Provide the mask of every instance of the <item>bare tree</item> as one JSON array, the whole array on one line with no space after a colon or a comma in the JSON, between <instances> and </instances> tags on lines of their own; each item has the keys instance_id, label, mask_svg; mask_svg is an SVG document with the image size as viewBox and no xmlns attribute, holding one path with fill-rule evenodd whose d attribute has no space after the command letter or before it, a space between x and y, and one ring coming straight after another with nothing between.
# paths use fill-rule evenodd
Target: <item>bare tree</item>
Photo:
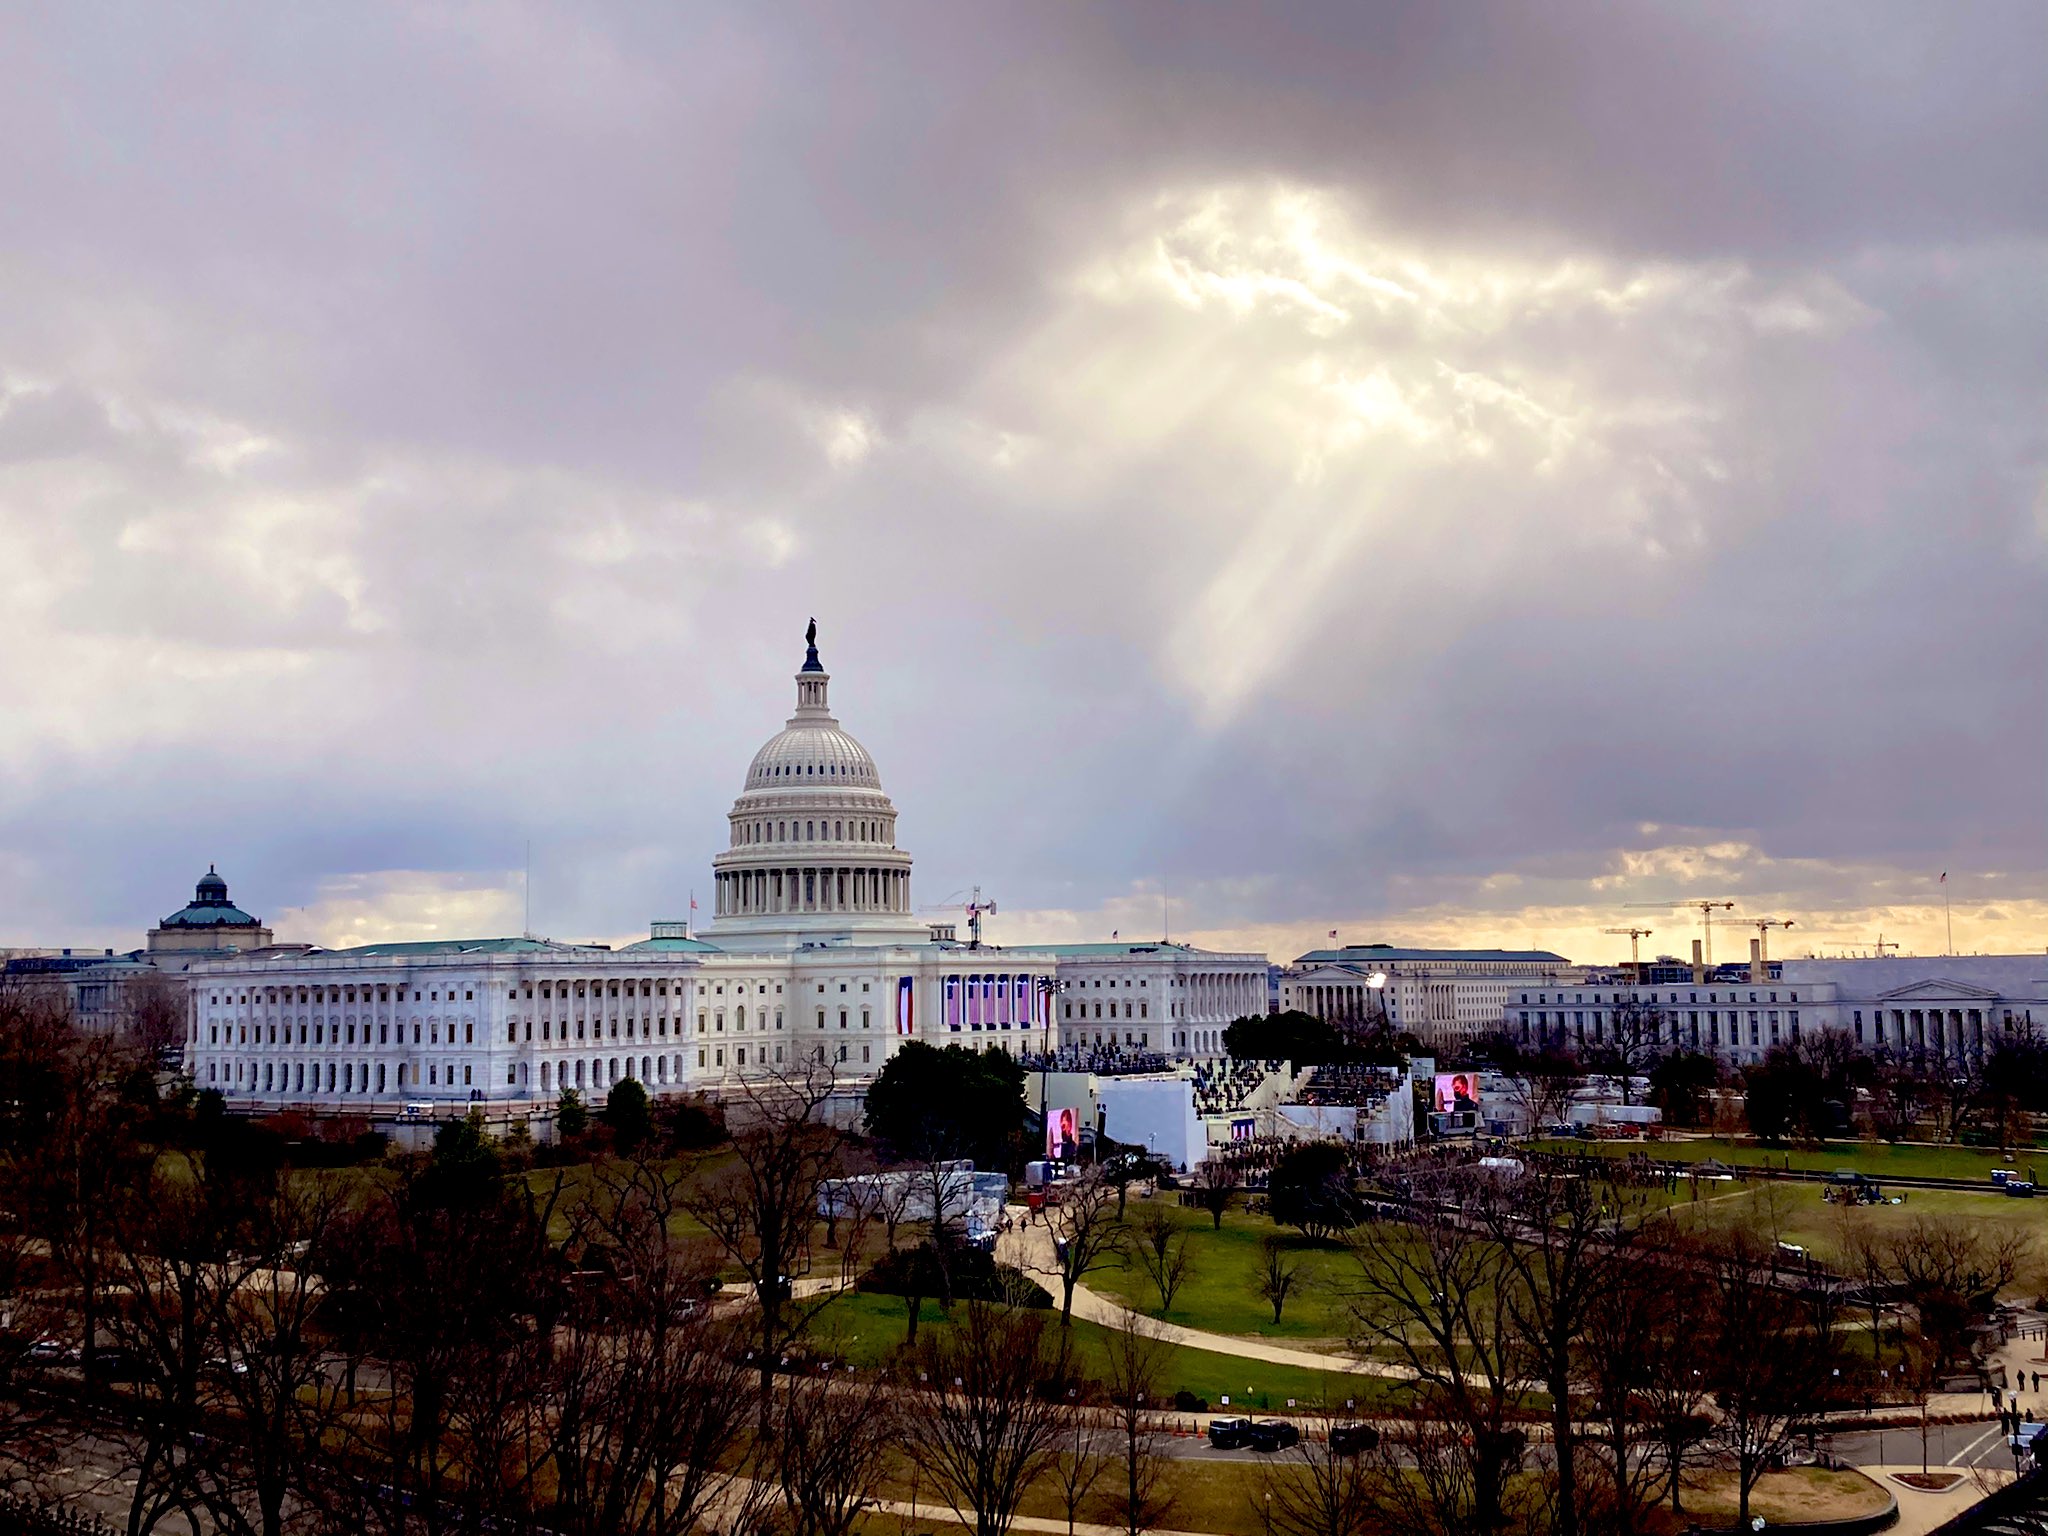
<instances>
[{"instance_id":1,"label":"bare tree","mask_svg":"<svg viewBox=\"0 0 2048 1536\"><path fill-rule=\"evenodd\" d=\"M1500 1251L1509 1319L1552 1403L1551 1425L1555 1464L1552 1522L1556 1536L1576 1536L1580 1528L1577 1480L1577 1427L1572 1392L1581 1377L1583 1337L1628 1237L1620 1190L1610 1185L1534 1167L1509 1179L1480 1178L1467 1208L1476 1207Z\"/></svg>"},{"instance_id":2,"label":"bare tree","mask_svg":"<svg viewBox=\"0 0 2048 1536\"><path fill-rule=\"evenodd\" d=\"M9 1179L25 1229L46 1245L54 1271L76 1302L71 1317L88 1376L94 1373L103 1320L111 1224L124 1199L144 1182L154 1155L137 1137L138 1108L131 1090L147 1077L147 1066L128 1044L112 1036L79 1032L61 995L46 988L10 989L6 1069L15 1094L3 1108Z\"/></svg>"},{"instance_id":3,"label":"bare tree","mask_svg":"<svg viewBox=\"0 0 2048 1536\"><path fill-rule=\"evenodd\" d=\"M1117 1214L1118 1191L1094 1168L1056 1186L1059 1201L1046 1207L1045 1216L1052 1240L1054 1266L1050 1272L1058 1278L1062 1290L1061 1326L1070 1325L1075 1288L1088 1274L1108 1267L1119 1260L1124 1228Z\"/></svg>"},{"instance_id":4,"label":"bare tree","mask_svg":"<svg viewBox=\"0 0 2048 1536\"><path fill-rule=\"evenodd\" d=\"M175 1515L195 1523L199 1509L214 1504L235 1521L241 1513L230 1491L213 1486L216 1469L207 1453L206 1425L211 1371L229 1365L229 1316L244 1285L260 1266L252 1251L253 1207L264 1193L255 1179L237 1178L216 1158L177 1163L160 1161L120 1197L107 1231L106 1254L112 1301L105 1319L124 1366L130 1409L115 1432L128 1448L134 1482L126 1518L129 1536L140 1536Z\"/></svg>"},{"instance_id":5,"label":"bare tree","mask_svg":"<svg viewBox=\"0 0 2048 1536\"><path fill-rule=\"evenodd\" d=\"M1798 1418L1812 1409L1824 1371L1820 1348L1805 1327L1796 1302L1773 1285L1773 1257L1756 1236L1739 1228L1723 1236L1711 1253L1711 1286L1706 1327L1712 1342L1702 1365L1718 1411L1714 1438L1734 1462L1738 1481L1738 1526L1748 1526L1750 1497L1760 1476L1791 1448Z\"/></svg>"},{"instance_id":6,"label":"bare tree","mask_svg":"<svg viewBox=\"0 0 2048 1536\"><path fill-rule=\"evenodd\" d=\"M1162 1523L1171 1512L1176 1499L1168 1478L1169 1462L1164 1452L1165 1437L1154 1416L1160 1404L1160 1390L1172 1357L1172 1346L1155 1325L1128 1311L1107 1336L1105 1381L1120 1462L1120 1476L1112 1483L1107 1503L1128 1536L1135 1536Z\"/></svg>"},{"instance_id":7,"label":"bare tree","mask_svg":"<svg viewBox=\"0 0 2048 1536\"><path fill-rule=\"evenodd\" d=\"M1875 1257L1885 1279L1915 1315L1919 1334L1936 1356L1936 1371L1945 1371L1967 1351L1970 1323L2007 1287L2017 1279L2030 1254L2033 1245L2029 1234L1991 1228L1958 1215L1919 1215L1875 1245Z\"/></svg>"},{"instance_id":8,"label":"bare tree","mask_svg":"<svg viewBox=\"0 0 2048 1536\"><path fill-rule=\"evenodd\" d=\"M1055 1488L1067 1520L1068 1536L1074 1536L1080 1508L1086 1503L1110 1468L1110 1459L1094 1450L1096 1428L1087 1415L1077 1409L1066 1414L1060 1434L1058 1455L1045 1475Z\"/></svg>"},{"instance_id":9,"label":"bare tree","mask_svg":"<svg viewBox=\"0 0 2048 1536\"><path fill-rule=\"evenodd\" d=\"M1429 1415L1405 1423L1398 1436L1388 1435L1361 1456L1359 1500L1367 1514L1361 1530L1371 1536L1536 1536L1547 1529L1542 1479L1518 1476L1526 1451L1526 1436L1516 1426L1487 1432L1482 1443L1472 1446L1458 1426Z\"/></svg>"},{"instance_id":10,"label":"bare tree","mask_svg":"<svg viewBox=\"0 0 2048 1536\"><path fill-rule=\"evenodd\" d=\"M1605 1028L1588 1053L1593 1068L1619 1080L1624 1106L1633 1102L1634 1078L1648 1071L1666 1051L1665 1037L1670 1017L1654 1002L1654 993L1648 1002L1632 996L1625 1001L1618 1001L1610 1011Z\"/></svg>"},{"instance_id":11,"label":"bare tree","mask_svg":"<svg viewBox=\"0 0 2048 1536\"><path fill-rule=\"evenodd\" d=\"M1538 1052L1522 1055L1516 1060L1510 1080L1510 1096L1527 1120L1532 1133L1562 1121L1584 1079L1584 1072L1577 1059L1562 1048L1552 1047Z\"/></svg>"},{"instance_id":12,"label":"bare tree","mask_svg":"<svg viewBox=\"0 0 2048 1536\"><path fill-rule=\"evenodd\" d=\"M555 1526L568 1533L663 1536L688 1530L715 1506L730 1520L741 1441L756 1385L731 1328L712 1317L707 1301L712 1256L678 1236L685 1176L674 1164L637 1160L597 1168L587 1196L572 1213L572 1238L586 1266L551 1340L549 1448L555 1479ZM815 1427L826 1409L805 1398L796 1417L778 1421L783 1429ZM831 1480L811 1467L813 1493Z\"/></svg>"},{"instance_id":13,"label":"bare tree","mask_svg":"<svg viewBox=\"0 0 2048 1536\"><path fill-rule=\"evenodd\" d=\"M219 1353L209 1360L205 1402L217 1427L207 1461L208 1512L218 1529L243 1536L283 1536L291 1507L323 1484L328 1439L338 1428L344 1390L326 1368L319 1318L324 1291L318 1272L345 1210L348 1192L339 1178L299 1179L281 1169L250 1204L244 1238L247 1262L232 1265L223 1276L235 1284L218 1311Z\"/></svg>"},{"instance_id":14,"label":"bare tree","mask_svg":"<svg viewBox=\"0 0 2048 1536\"><path fill-rule=\"evenodd\" d=\"M710 1233L728 1261L744 1272L756 1292L755 1341L764 1414L776 1364L789 1344L800 1337L829 1296L807 1304L794 1295L793 1281L809 1243L821 1184L840 1170L844 1141L823 1119L823 1109L836 1087L830 1068L820 1065L801 1074L770 1078L749 1085L744 1100L728 1114L733 1134L733 1155L715 1172L685 1193L683 1205Z\"/></svg>"},{"instance_id":15,"label":"bare tree","mask_svg":"<svg viewBox=\"0 0 2048 1536\"><path fill-rule=\"evenodd\" d=\"M1853 1206L1837 1207L1833 1223L1843 1271L1854 1279L1862 1291L1868 1312L1873 1368L1883 1364L1883 1340L1882 1325L1889 1285L1888 1243L1873 1227L1862 1210Z\"/></svg>"},{"instance_id":16,"label":"bare tree","mask_svg":"<svg viewBox=\"0 0 2048 1536\"><path fill-rule=\"evenodd\" d=\"M80 1214L97 1220L103 1208L75 1212L68 1178L75 1149L66 1137L98 1122L99 1116L77 1114L70 1068L74 1042L66 996L56 988L0 980L0 1313L0 1454L25 1472L55 1460L51 1437L64 1431L45 1398L27 1391L37 1363L34 1352L64 1338L79 1339L84 1297L71 1291L82 1257L94 1262L98 1251L89 1244L68 1265L60 1261L53 1238ZM96 1174L86 1180L88 1187L106 1187Z\"/></svg>"},{"instance_id":17,"label":"bare tree","mask_svg":"<svg viewBox=\"0 0 2048 1536\"><path fill-rule=\"evenodd\" d=\"M1429 1501L1437 1529L1498 1531L1507 1519L1510 1474L1519 1461L1524 1440L1511 1421L1530 1379L1528 1355L1509 1309L1514 1276L1500 1244L1484 1232L1470 1229L1453 1214L1415 1226L1371 1221L1356 1229L1351 1243L1358 1273L1352 1300L1355 1352L1389 1345L1414 1371L1418 1416L1444 1428L1444 1435L1411 1441L1410 1452L1418 1457L1415 1487ZM1474 1195L1463 1174L1448 1181L1444 1194Z\"/></svg>"},{"instance_id":18,"label":"bare tree","mask_svg":"<svg viewBox=\"0 0 2048 1536\"><path fill-rule=\"evenodd\" d=\"M1254 1272L1254 1286L1257 1294L1272 1308L1274 1326L1280 1324L1285 1303L1302 1278L1302 1265L1289 1246L1278 1234L1269 1233L1261 1241L1258 1265Z\"/></svg>"},{"instance_id":19,"label":"bare tree","mask_svg":"<svg viewBox=\"0 0 2048 1536\"><path fill-rule=\"evenodd\" d=\"M118 1026L127 1042L152 1066L174 1059L185 1033L187 998L185 986L170 976L153 969L121 985Z\"/></svg>"},{"instance_id":20,"label":"bare tree","mask_svg":"<svg viewBox=\"0 0 2048 1536\"><path fill-rule=\"evenodd\" d=\"M1212 1230L1219 1231L1237 1183L1236 1172L1225 1158L1212 1155L1196 1165L1189 1182L1197 1204L1212 1216Z\"/></svg>"},{"instance_id":21,"label":"bare tree","mask_svg":"<svg viewBox=\"0 0 2048 1536\"><path fill-rule=\"evenodd\" d=\"M819 1370L790 1377L784 1386L777 1408L774 1460L789 1536L850 1536L871 1506L901 1435L894 1394L853 1390L852 1383Z\"/></svg>"},{"instance_id":22,"label":"bare tree","mask_svg":"<svg viewBox=\"0 0 2048 1536\"><path fill-rule=\"evenodd\" d=\"M1189 1262L1186 1234L1165 1208L1155 1206L1147 1213L1129 1245L1141 1269L1152 1282L1160 1297L1160 1313L1167 1312L1187 1275Z\"/></svg>"},{"instance_id":23,"label":"bare tree","mask_svg":"<svg viewBox=\"0 0 2048 1536\"><path fill-rule=\"evenodd\" d=\"M382 1389L364 1394L345 1417L345 1453L368 1475L336 1484L323 1507L331 1530L434 1534L526 1513L532 1504L535 1472L546 1461L550 1435L543 1402L558 1376L552 1345L569 1300L566 1278L547 1233L562 1196L562 1181L537 1191L500 1177L485 1151L480 1161L407 1162L351 1216L336 1241L328 1278L343 1289L331 1314L352 1321L336 1340L359 1352Z\"/></svg>"},{"instance_id":24,"label":"bare tree","mask_svg":"<svg viewBox=\"0 0 2048 1536\"><path fill-rule=\"evenodd\" d=\"M1060 1396L1069 1373L1069 1331L1051 1327L1045 1313L976 1299L967 1301L954 1327L941 1335L927 1334L920 1358L919 1379L909 1394L904 1430L910 1455L960 1523L979 1536L1008 1536L1024 1491L1058 1459L1065 1408Z\"/></svg>"},{"instance_id":25,"label":"bare tree","mask_svg":"<svg viewBox=\"0 0 2048 1536\"><path fill-rule=\"evenodd\" d=\"M1687 1261L1674 1232L1662 1227L1653 1233L1638 1232L1633 1261L1611 1265L1593 1297L1583 1338L1585 1418L1601 1442L1615 1530L1628 1536L1667 1490L1677 1513L1683 1472L1710 1424L1701 1409L1707 1393L1697 1366L1697 1320L1707 1310L1695 1267Z\"/></svg>"},{"instance_id":26,"label":"bare tree","mask_svg":"<svg viewBox=\"0 0 2048 1536\"><path fill-rule=\"evenodd\" d=\"M1255 1503L1263 1528L1273 1536L1352 1536L1384 1528L1382 1517L1385 1511L1377 1435L1371 1447L1341 1451L1332 1444L1330 1432L1337 1425L1325 1409L1278 1466L1270 1463L1261 1469Z\"/></svg>"}]
</instances>

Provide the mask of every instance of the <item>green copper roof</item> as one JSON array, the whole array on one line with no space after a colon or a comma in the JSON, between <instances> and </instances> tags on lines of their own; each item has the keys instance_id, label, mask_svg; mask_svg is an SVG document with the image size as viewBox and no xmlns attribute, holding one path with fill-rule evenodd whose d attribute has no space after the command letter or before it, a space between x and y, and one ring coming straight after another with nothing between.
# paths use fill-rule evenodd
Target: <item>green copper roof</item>
<instances>
[{"instance_id":1,"label":"green copper roof","mask_svg":"<svg viewBox=\"0 0 2048 1536\"><path fill-rule=\"evenodd\" d=\"M1398 962L1457 961L1464 962L1569 964L1565 957L1548 951L1533 950L1404 948L1380 944L1369 944L1311 951L1297 958L1296 965L1349 963L1367 965L1391 961Z\"/></svg>"},{"instance_id":2,"label":"green copper roof","mask_svg":"<svg viewBox=\"0 0 2048 1536\"><path fill-rule=\"evenodd\" d=\"M609 946L568 944L522 937L379 943L325 952L336 957L365 958L447 955L488 955L546 953L611 953Z\"/></svg>"},{"instance_id":3,"label":"green copper roof","mask_svg":"<svg viewBox=\"0 0 2048 1536\"><path fill-rule=\"evenodd\" d=\"M199 904L195 903L163 919L162 927L259 926L258 919L231 905Z\"/></svg>"},{"instance_id":4,"label":"green copper roof","mask_svg":"<svg viewBox=\"0 0 2048 1536\"><path fill-rule=\"evenodd\" d=\"M1132 941L999 946L1003 953L1050 955L1057 957L1073 957L1164 952L1182 954L1202 953L1189 945L1165 941L1145 942Z\"/></svg>"},{"instance_id":5,"label":"green copper roof","mask_svg":"<svg viewBox=\"0 0 2048 1536\"><path fill-rule=\"evenodd\" d=\"M656 953L723 953L720 947L700 939L663 937L645 939L623 946L621 953L651 952Z\"/></svg>"}]
</instances>

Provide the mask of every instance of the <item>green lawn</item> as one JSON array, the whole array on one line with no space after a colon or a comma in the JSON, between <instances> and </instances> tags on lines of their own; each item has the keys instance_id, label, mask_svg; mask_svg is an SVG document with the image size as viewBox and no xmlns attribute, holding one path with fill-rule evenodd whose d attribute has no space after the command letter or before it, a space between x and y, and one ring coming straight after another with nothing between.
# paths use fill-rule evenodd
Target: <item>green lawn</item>
<instances>
[{"instance_id":1,"label":"green lawn","mask_svg":"<svg viewBox=\"0 0 2048 1536\"><path fill-rule=\"evenodd\" d=\"M1704 1137L1650 1142L1585 1142L1574 1140L1540 1140L1529 1143L1534 1150L1623 1157L1638 1153L1654 1160L1691 1162L1714 1159L1733 1166L1762 1166L1825 1173L1847 1168L1883 1180L1886 1176L1959 1178L1988 1181L1992 1168L2015 1165L2025 1170L2032 1162L2048 1173L2048 1150L2018 1150L2011 1159L1992 1149L1918 1144L1892 1144L1879 1141L1838 1141L1815 1146L1768 1147L1750 1138L1711 1138Z\"/></svg>"},{"instance_id":2,"label":"green lawn","mask_svg":"<svg viewBox=\"0 0 2048 1536\"><path fill-rule=\"evenodd\" d=\"M1905 1191L1900 1205L1845 1207L1825 1203L1819 1185L1779 1181L1701 1187L1720 1191L1718 1198L1703 1198L1696 1207L1680 1200L1670 1208L1681 1220L1696 1219L1718 1227L1745 1221L1778 1240L1801 1245L1824 1263L1839 1264L1845 1259L1844 1243L1851 1224L1879 1234L1903 1229L1916 1218L1930 1215L1961 1216L1979 1228L2016 1230L2034 1235L2038 1257L2048 1257L2048 1201L2015 1199L1999 1194L1952 1191Z\"/></svg>"},{"instance_id":3,"label":"green lawn","mask_svg":"<svg viewBox=\"0 0 2048 1536\"><path fill-rule=\"evenodd\" d=\"M1226 1214L1221 1231L1214 1231L1207 1212L1168 1204L1162 1208L1186 1231L1191 1257L1188 1275L1164 1319L1186 1327L1316 1348L1343 1349L1350 1322L1342 1291L1350 1261L1340 1248L1310 1243L1293 1230L1235 1208ZM1262 1263L1262 1239L1278 1234L1302 1270L1277 1326L1273 1323L1270 1305L1254 1289L1254 1277ZM1158 1317L1158 1289L1133 1258L1123 1266L1089 1275L1088 1287ZM1150 1213L1152 1206L1133 1200L1129 1214L1134 1225Z\"/></svg>"},{"instance_id":4,"label":"green lawn","mask_svg":"<svg viewBox=\"0 0 2048 1536\"><path fill-rule=\"evenodd\" d=\"M1174 1346L1165 1395L1185 1389L1208 1399L1214 1411L1229 1394L1233 1406L1284 1412L1291 1397L1301 1406L1323 1401L1386 1405L1405 1391L1401 1384L1386 1378L1311 1371L1200 1350ZM816 1352L836 1355L858 1368L873 1368L898 1358L906 1327L906 1307L898 1297L850 1294L834 1298L816 1318L810 1347ZM1077 1318L1073 1323L1076 1351L1083 1373L1099 1379L1105 1372L1105 1332L1101 1326ZM926 1302L920 1312L920 1341L927 1330L951 1327L935 1302Z\"/></svg>"}]
</instances>

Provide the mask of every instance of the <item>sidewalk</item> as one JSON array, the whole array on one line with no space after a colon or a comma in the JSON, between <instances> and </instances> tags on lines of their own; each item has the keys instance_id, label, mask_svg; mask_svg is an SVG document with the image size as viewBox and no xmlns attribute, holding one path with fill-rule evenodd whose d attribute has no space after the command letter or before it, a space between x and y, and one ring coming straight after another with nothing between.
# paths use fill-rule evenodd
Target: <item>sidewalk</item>
<instances>
[{"instance_id":1,"label":"sidewalk","mask_svg":"<svg viewBox=\"0 0 2048 1536\"><path fill-rule=\"evenodd\" d=\"M1857 1469L1877 1482L1896 1497L1899 1508L1898 1521L1888 1529L1887 1536L1925 1536L1984 1498L1991 1489L1968 1472L1955 1486L1943 1493L1917 1490L1896 1480L1897 1474L1918 1473L1919 1463L1910 1464L1861 1466ZM1993 1486L2001 1486L2012 1479L2009 1471L1989 1474L1987 1481Z\"/></svg>"}]
</instances>

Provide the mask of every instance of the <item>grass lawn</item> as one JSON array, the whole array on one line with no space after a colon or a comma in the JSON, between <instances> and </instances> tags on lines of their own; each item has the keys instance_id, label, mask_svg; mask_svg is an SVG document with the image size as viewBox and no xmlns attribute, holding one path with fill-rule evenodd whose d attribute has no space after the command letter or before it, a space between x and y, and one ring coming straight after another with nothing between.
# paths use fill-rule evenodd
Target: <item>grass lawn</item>
<instances>
[{"instance_id":1,"label":"grass lawn","mask_svg":"<svg viewBox=\"0 0 2048 1536\"><path fill-rule=\"evenodd\" d=\"M1227 1533L1245 1532L1256 1527L1254 1510L1270 1477L1295 1477L1282 1456L1266 1462L1175 1460L1168 1464L1166 1479L1174 1505L1159 1523L1169 1529ZM1022 1515L1064 1521L1067 1513L1052 1478L1041 1479L1025 1493L1019 1511ZM1077 1521L1115 1525L1116 1515L1104 1496L1119 1474L1114 1467L1076 1512Z\"/></svg>"},{"instance_id":2,"label":"grass lawn","mask_svg":"<svg viewBox=\"0 0 2048 1536\"><path fill-rule=\"evenodd\" d=\"M2048 1173L2048 1150L2020 1148L2009 1158L1993 1149L1915 1144L1891 1144L1880 1141L1838 1141L1815 1146L1765 1146L1750 1138L1713 1138L1704 1137L1650 1142L1583 1142L1575 1140L1541 1140L1530 1143L1535 1150L1623 1157L1636 1153L1661 1161L1699 1161L1714 1159L1733 1166L1765 1166L1823 1173L1849 1168L1881 1180L1888 1176L1959 1178L1988 1182L1991 1169L2004 1166L2027 1167L2031 1159Z\"/></svg>"},{"instance_id":3,"label":"grass lawn","mask_svg":"<svg viewBox=\"0 0 2048 1536\"><path fill-rule=\"evenodd\" d=\"M1266 1339L1307 1348L1343 1349L1348 1328L1348 1314L1340 1291L1350 1262L1340 1248L1309 1243L1291 1228L1279 1228L1270 1220L1233 1207L1217 1232L1207 1212L1169 1204L1160 1207L1186 1232L1190 1253L1189 1273L1164 1320L1205 1331ZM1302 1270L1277 1326L1273 1324L1271 1306L1254 1291L1254 1275L1261 1266L1262 1239L1277 1233L1288 1245ZM1087 1287L1157 1317L1158 1290L1133 1258L1121 1266L1089 1275ZM1130 1215L1135 1225L1155 1207L1133 1200Z\"/></svg>"},{"instance_id":4,"label":"grass lawn","mask_svg":"<svg viewBox=\"0 0 2048 1536\"><path fill-rule=\"evenodd\" d=\"M1717 1227L1745 1221L1780 1240L1801 1245L1824 1263L1840 1263L1844 1257L1844 1235L1854 1226L1880 1234L1901 1230L1919 1216L1961 1216L1977 1227L2015 1230L2035 1235L2038 1247L2048 1249L2048 1202L1958 1191L1905 1191L1902 1205L1843 1207L1825 1203L1820 1186L1800 1183L1759 1183L1711 1186L1721 1195L1693 1207L1681 1202L1671 1208L1680 1219L1699 1219Z\"/></svg>"},{"instance_id":5,"label":"grass lawn","mask_svg":"<svg viewBox=\"0 0 2048 1536\"><path fill-rule=\"evenodd\" d=\"M1237 1534L1257 1527L1256 1507L1270 1478L1296 1477L1283 1456L1259 1462L1176 1459L1168 1464L1166 1478L1173 1495L1173 1507L1160 1524L1169 1529ZM909 1503L914 1493L919 1515L914 1525L897 1514L869 1514L856 1528L864 1536L904 1536L904 1532L959 1529L927 1483L914 1487L907 1469L900 1469L883 1487L882 1498ZM1065 1522L1067 1514L1054 1481L1045 1477L1026 1490L1019 1513L1025 1516ZM1077 1523L1116 1524L1114 1514L1104 1496L1115 1475L1113 1470L1075 1512Z\"/></svg>"},{"instance_id":6,"label":"grass lawn","mask_svg":"<svg viewBox=\"0 0 2048 1536\"><path fill-rule=\"evenodd\" d=\"M1166 1396L1184 1389L1209 1400L1212 1411L1224 1411L1221 1399L1228 1394L1232 1407L1285 1412L1290 1397L1304 1408L1312 1402L1353 1400L1361 1406L1386 1406L1404 1391L1402 1384L1385 1378L1309 1370L1175 1346L1167 1373ZM857 1368L879 1366L895 1359L903 1345L907 1316L905 1304L897 1297L851 1294L834 1298L822 1311L812 1329L812 1350L836 1354ZM1078 1318L1073 1323L1076 1351L1083 1373L1098 1378L1105 1373L1105 1329ZM935 1302L926 1302L920 1312L919 1340L929 1330L951 1327Z\"/></svg>"}]
</instances>

